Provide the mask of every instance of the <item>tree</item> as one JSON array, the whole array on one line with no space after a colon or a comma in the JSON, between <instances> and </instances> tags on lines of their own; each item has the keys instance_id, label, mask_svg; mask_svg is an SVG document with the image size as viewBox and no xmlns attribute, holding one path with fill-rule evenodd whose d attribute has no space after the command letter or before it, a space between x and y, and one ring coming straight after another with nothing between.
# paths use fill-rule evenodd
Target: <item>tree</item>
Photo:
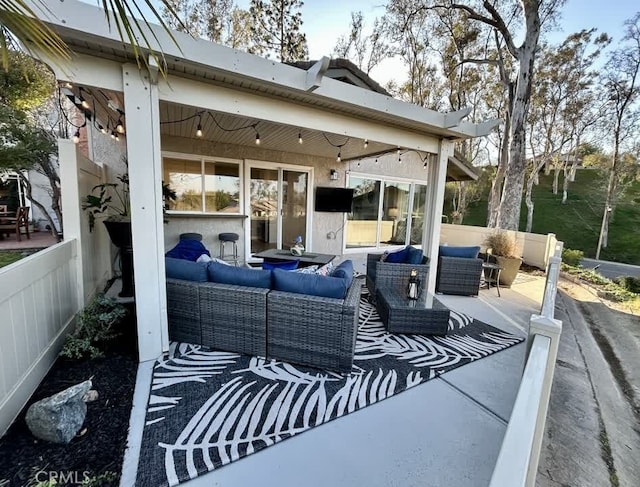
<instances>
[{"instance_id":1,"label":"tree","mask_svg":"<svg viewBox=\"0 0 640 487\"><path fill-rule=\"evenodd\" d=\"M9 67L9 51L17 50L19 46L16 40L22 43L29 41L47 56L55 60L66 61L70 59L69 50L64 41L39 18L38 14L45 17L49 15L46 0L31 0L35 6L35 10L30 7L28 0L3 0L0 4L0 52L5 70ZM157 53L151 48L152 40L158 40L152 32L153 39L149 39L149 34L142 28L143 24L148 26L148 21L142 9L143 6L152 12L152 18L162 26L175 43L175 40L156 8L154 0L100 0L109 23L114 23L123 41L126 39L132 46L136 60L139 65L148 65L148 57L141 52L140 47L145 47L153 57L160 61L161 53ZM165 7L172 11L169 0L160 0ZM158 62L160 69L164 75L164 63Z\"/></svg>"},{"instance_id":2,"label":"tree","mask_svg":"<svg viewBox=\"0 0 640 487\"><path fill-rule=\"evenodd\" d=\"M638 105L640 97L640 11L633 18L625 22L625 34L622 40L622 46L613 52L605 66L602 81L603 92L607 95L607 119L613 146L613 150L602 222L596 253L596 260L600 257L601 249L607 247L608 228L611 215L615 209L617 198L617 189L623 160L622 155L626 143L631 140L633 135L637 136L637 127L640 122L640 109Z\"/></svg>"},{"instance_id":3,"label":"tree","mask_svg":"<svg viewBox=\"0 0 640 487\"><path fill-rule=\"evenodd\" d=\"M0 170L16 172L29 200L42 211L48 220L53 236L58 234L55 224L44 204L33 196L31 183L26 172L33 170L45 176L50 184L47 190L51 197L51 208L55 212L59 222L62 223L60 182L55 157L55 133L48 124L56 110L47 107L43 116L38 116L40 108L50 102L54 88L54 78L45 66L21 52L10 51L8 68L4 71L0 71L0 146Z\"/></svg>"},{"instance_id":4,"label":"tree","mask_svg":"<svg viewBox=\"0 0 640 487\"><path fill-rule=\"evenodd\" d=\"M565 203L568 181L568 169L583 130L592 120L590 107L594 105L592 84L596 74L591 67L599 55L602 46L608 44L608 38L605 34L594 38L595 28L569 35L558 47L543 44L538 55L536 70L537 81L532 92L528 123L530 132L529 141L532 156L528 164L529 172L526 182L525 199L527 210L526 232L531 232L534 207L532 192L534 184L538 184L538 175L542 168L554 167L553 193L558 194L558 180L560 171L564 169L565 177L564 185Z\"/></svg>"},{"instance_id":5,"label":"tree","mask_svg":"<svg viewBox=\"0 0 640 487\"><path fill-rule=\"evenodd\" d=\"M377 18L375 19L371 33L368 35L364 35L364 20L362 11L351 12L351 18L350 33L345 36L341 36L336 43L333 53L336 57L349 59L360 69L367 74L370 74L371 70L391 55L390 47L386 44L383 31L383 23Z\"/></svg>"},{"instance_id":6,"label":"tree","mask_svg":"<svg viewBox=\"0 0 640 487\"><path fill-rule=\"evenodd\" d=\"M468 20L482 23L491 26L501 38L506 48L517 64L517 69L513 99L510 104L509 149L508 163L505 170L505 178L501 201L497 213L497 226L504 229L517 230L519 225L520 211L526 168L525 146L526 142L526 119L532 90L536 52L543 23L554 15L565 0L523 0L516 5L510 4L509 16L521 15L524 23L524 38L520 45L516 46L513 35L502 15L490 0L482 0L483 13L465 4L449 2L447 7L459 10L465 13Z\"/></svg>"},{"instance_id":7,"label":"tree","mask_svg":"<svg viewBox=\"0 0 640 487\"><path fill-rule=\"evenodd\" d=\"M304 60L309 56L305 34L300 31L303 23L301 9L304 3L300 0L251 0L251 5L249 11L253 20L253 25L251 26L252 42L249 52L267 57L273 55L282 63Z\"/></svg>"}]
</instances>

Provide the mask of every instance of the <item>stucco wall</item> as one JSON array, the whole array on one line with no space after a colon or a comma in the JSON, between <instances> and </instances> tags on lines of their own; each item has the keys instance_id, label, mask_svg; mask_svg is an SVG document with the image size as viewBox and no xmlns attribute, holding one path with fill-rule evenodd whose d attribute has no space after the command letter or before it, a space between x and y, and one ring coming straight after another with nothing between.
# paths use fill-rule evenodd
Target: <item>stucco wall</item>
<instances>
[{"instance_id":1,"label":"stucco wall","mask_svg":"<svg viewBox=\"0 0 640 487\"><path fill-rule=\"evenodd\" d=\"M167 136L163 136L161 146L163 151L238 159L248 159L269 162L313 167L313 187L321 186L346 187L347 172L397 177L413 181L426 182L426 172L416 153L407 153L402 156L402 163L398 163L396 152L381 156L360 161L360 165L355 161L337 163L335 159L282 151L276 151L253 146L241 146L196 139ZM165 247L169 250L178 240L179 234L185 232L197 232L203 234L203 241L213 255L217 255L219 247L218 232L234 232L242 235L238 243L240 259L244 259L245 245L243 234L249 223L245 215L241 218L219 217L212 216L200 217L174 215L169 217L169 222L165 227ZM308 251L341 255L343 250L343 237L344 213L336 213L314 212L312 217L311 242L305 242ZM330 169L338 170L338 180L330 180ZM336 238L326 238L329 233ZM313 199L314 192L309 192Z\"/></svg>"}]
</instances>

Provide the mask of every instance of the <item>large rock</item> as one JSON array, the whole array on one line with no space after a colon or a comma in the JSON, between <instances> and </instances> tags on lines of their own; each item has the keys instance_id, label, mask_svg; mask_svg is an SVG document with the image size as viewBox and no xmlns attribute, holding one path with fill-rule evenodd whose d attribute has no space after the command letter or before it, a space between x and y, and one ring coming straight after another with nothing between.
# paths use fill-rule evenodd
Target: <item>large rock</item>
<instances>
[{"instance_id":1,"label":"large rock","mask_svg":"<svg viewBox=\"0 0 640 487\"><path fill-rule=\"evenodd\" d=\"M90 379L49 397L32 404L29 408L26 415L26 422L33 435L41 439L56 443L69 443L75 436L82 426L86 415L87 407L83 399L93 385Z\"/></svg>"}]
</instances>

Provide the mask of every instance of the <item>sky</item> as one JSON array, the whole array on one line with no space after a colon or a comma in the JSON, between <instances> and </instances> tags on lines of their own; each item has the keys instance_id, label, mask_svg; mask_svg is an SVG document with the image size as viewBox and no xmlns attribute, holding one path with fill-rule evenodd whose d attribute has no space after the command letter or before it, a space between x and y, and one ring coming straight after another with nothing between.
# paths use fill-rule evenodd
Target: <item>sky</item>
<instances>
[{"instance_id":1,"label":"sky","mask_svg":"<svg viewBox=\"0 0 640 487\"><path fill-rule=\"evenodd\" d=\"M303 30L306 34L309 49L310 59L318 59L325 55L330 57L338 38L348 32L352 11L362 11L365 19L365 28L370 29L375 18L384 15L384 0L305 0L302 10ZM558 21L559 30L549 34L550 41L559 42L570 33L594 27L599 31L608 33L613 39L613 47L622 35L624 21L632 17L640 8L640 3L636 0L567 0ZM383 85L392 78L399 82L398 73L402 73L404 70L399 60L389 60L371 72L371 77ZM235 0L240 8L247 8L250 0ZM98 0L82 0L95 5Z\"/></svg>"}]
</instances>

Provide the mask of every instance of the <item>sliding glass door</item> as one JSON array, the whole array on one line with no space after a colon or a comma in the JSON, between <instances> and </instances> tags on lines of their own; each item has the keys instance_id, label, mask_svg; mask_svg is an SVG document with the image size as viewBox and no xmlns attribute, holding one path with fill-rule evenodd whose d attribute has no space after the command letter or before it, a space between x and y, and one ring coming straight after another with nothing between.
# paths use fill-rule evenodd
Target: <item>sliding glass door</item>
<instances>
[{"instance_id":1,"label":"sliding glass door","mask_svg":"<svg viewBox=\"0 0 640 487\"><path fill-rule=\"evenodd\" d=\"M248 240L249 259L253 254L266 250L278 248L289 249L293 244L297 236L301 236L305 245L309 243L309 195L311 169L286 166L276 166L272 164L253 162L248 162L249 225Z\"/></svg>"}]
</instances>

